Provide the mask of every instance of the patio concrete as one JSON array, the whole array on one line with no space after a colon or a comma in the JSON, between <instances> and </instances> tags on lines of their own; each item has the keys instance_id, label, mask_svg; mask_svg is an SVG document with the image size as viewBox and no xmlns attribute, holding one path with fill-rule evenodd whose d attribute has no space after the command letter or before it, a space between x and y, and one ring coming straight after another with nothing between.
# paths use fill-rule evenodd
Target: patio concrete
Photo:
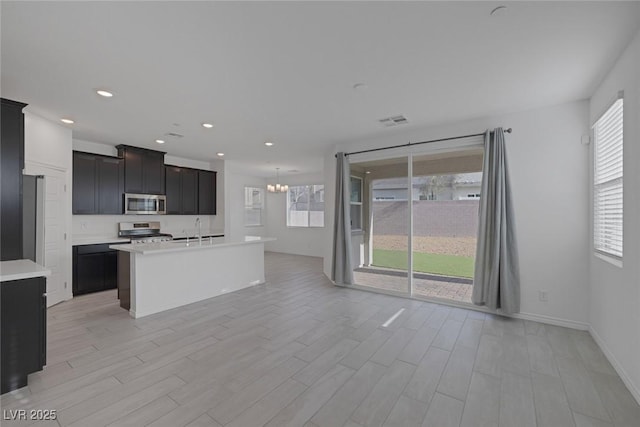
<instances>
[{"instance_id":1,"label":"patio concrete","mask_svg":"<svg viewBox=\"0 0 640 427\"><path fill-rule=\"evenodd\" d=\"M441 280L433 280L414 277L413 283L414 285L413 295L423 297L444 299L471 304L472 285L450 281L445 278ZM383 290L402 292L407 292L408 286L408 280L406 274L403 276L398 275L396 271L385 274L385 269L375 269L375 273L366 271L365 269L359 269L354 271L354 279L356 284ZM374 268L366 268L370 271Z\"/></svg>"}]
</instances>

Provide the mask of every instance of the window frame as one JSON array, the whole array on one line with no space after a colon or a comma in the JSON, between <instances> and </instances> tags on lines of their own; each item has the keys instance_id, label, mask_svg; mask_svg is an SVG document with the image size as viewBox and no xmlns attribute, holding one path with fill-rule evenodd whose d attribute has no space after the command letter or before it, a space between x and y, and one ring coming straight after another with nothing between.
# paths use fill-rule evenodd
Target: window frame
<instances>
[{"instance_id":1,"label":"window frame","mask_svg":"<svg viewBox=\"0 0 640 427\"><path fill-rule=\"evenodd\" d=\"M363 178L355 175L350 175L350 209L351 211L353 206L359 206L358 213L359 211L359 221L360 227L355 229L353 225L354 223L353 218L351 218L351 224L350 224L352 232L361 232L364 230L363 223L363 194L364 188L363 184L364 180ZM351 186L353 179L359 180L359 194L360 196L359 201L356 202L352 201L353 189Z\"/></svg>"},{"instance_id":2,"label":"window frame","mask_svg":"<svg viewBox=\"0 0 640 427\"><path fill-rule=\"evenodd\" d=\"M592 242L594 255L621 268L622 266L624 243L624 95L621 90L612 102L608 104L604 111L595 121L592 127L593 146L592 183ZM609 144L605 150L621 150L620 160L614 163L613 170L619 169L619 177L615 174L613 178L599 179L599 144L597 127L601 122L615 108L619 108L619 117L608 118L608 120L620 121L621 130L619 142L608 140ZM606 203L605 199L601 204L598 194L607 190L615 189L619 186L620 196L620 217L613 226L619 226L620 234L619 255L616 247L609 250L600 244L606 239L606 233L599 228L598 210L600 205L604 207ZM601 167L609 170L608 159ZM607 194L602 194L602 199L608 198ZM612 148L612 143L620 146Z\"/></svg>"},{"instance_id":3,"label":"window frame","mask_svg":"<svg viewBox=\"0 0 640 427\"><path fill-rule=\"evenodd\" d=\"M265 218L264 219L265 203L265 189L261 187L246 185L244 187L244 212L243 225L246 227L263 227ZM247 224L247 214L246 216L247 209L260 209L260 220L259 224ZM260 204L247 204L247 190L258 190L260 193Z\"/></svg>"},{"instance_id":4,"label":"window frame","mask_svg":"<svg viewBox=\"0 0 640 427\"><path fill-rule=\"evenodd\" d=\"M322 225L311 225L311 212L317 212L310 209L310 201L307 202L307 225L291 225L289 219L290 221L290 209L291 203L290 192L295 188L303 187L307 187L308 194L312 194L314 187L322 187L323 193L325 189L323 183L321 184L311 184L289 185L286 195L285 218L285 224L287 228L300 229L313 228L317 229L325 227L325 218L326 209L325 205L324 194L323 195Z\"/></svg>"}]
</instances>

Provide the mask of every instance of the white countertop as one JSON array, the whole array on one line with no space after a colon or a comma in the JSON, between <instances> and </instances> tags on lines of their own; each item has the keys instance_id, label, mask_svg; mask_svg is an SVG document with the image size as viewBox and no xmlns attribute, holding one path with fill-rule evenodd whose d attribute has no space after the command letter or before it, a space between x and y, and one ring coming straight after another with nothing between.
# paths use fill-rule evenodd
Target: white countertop
<instances>
[{"instance_id":1,"label":"white countertop","mask_svg":"<svg viewBox=\"0 0 640 427\"><path fill-rule=\"evenodd\" d=\"M19 260L5 261L0 262L0 281L2 282L47 276L51 275L51 271L48 269L28 259L23 259Z\"/></svg>"},{"instance_id":2,"label":"white countertop","mask_svg":"<svg viewBox=\"0 0 640 427\"><path fill-rule=\"evenodd\" d=\"M186 229L187 230L179 229L172 229L168 228L166 229L164 228L160 231L163 233L167 233L172 235L174 239L185 238L185 230L190 239L197 234L197 230L193 226ZM202 228L202 236L219 235L223 235L225 234L223 229L206 229Z\"/></svg>"},{"instance_id":3,"label":"white countertop","mask_svg":"<svg viewBox=\"0 0 640 427\"><path fill-rule=\"evenodd\" d=\"M185 241L173 242L174 241L142 244L122 244L110 245L109 248L132 253L148 254L183 251L202 250L212 249L224 247L251 244L264 243L277 240L271 237L247 236L242 239L230 239L226 237L218 237L211 239L203 237L201 245L197 240L190 240L188 246Z\"/></svg>"},{"instance_id":4,"label":"white countertop","mask_svg":"<svg viewBox=\"0 0 640 427\"><path fill-rule=\"evenodd\" d=\"M114 243L129 243L131 239L114 236L96 235L74 235L72 238L72 246L83 245L97 244Z\"/></svg>"}]
</instances>

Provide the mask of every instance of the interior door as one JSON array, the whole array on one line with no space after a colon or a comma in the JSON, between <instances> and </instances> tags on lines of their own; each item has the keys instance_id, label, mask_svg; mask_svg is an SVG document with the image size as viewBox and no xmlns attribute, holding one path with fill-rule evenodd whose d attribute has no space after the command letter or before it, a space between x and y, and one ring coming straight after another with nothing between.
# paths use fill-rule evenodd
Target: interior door
<instances>
[{"instance_id":1,"label":"interior door","mask_svg":"<svg viewBox=\"0 0 640 427\"><path fill-rule=\"evenodd\" d=\"M65 237L66 229L65 206L66 196L64 187L65 173L49 169L44 179L44 239L43 248L44 256L43 265L53 273L47 279L47 307L56 304L64 300L66 292L65 285L68 276L67 271L67 264L65 255L67 251Z\"/></svg>"}]
</instances>

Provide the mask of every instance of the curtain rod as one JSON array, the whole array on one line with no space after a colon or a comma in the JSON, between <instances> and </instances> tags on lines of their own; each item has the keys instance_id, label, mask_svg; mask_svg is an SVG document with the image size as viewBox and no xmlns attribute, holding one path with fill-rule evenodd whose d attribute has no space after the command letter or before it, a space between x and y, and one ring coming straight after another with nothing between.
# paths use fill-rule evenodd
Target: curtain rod
<instances>
[{"instance_id":1,"label":"curtain rod","mask_svg":"<svg viewBox=\"0 0 640 427\"><path fill-rule=\"evenodd\" d=\"M406 147L430 143L446 141L481 136L485 135L486 132L480 133L460 136L450 137L431 140L414 143L409 142L409 143L391 146L378 148L370 149L347 153L345 153L345 156L364 153L373 152L391 149L398 148ZM512 128L508 128L503 131L506 133L512 133ZM337 154L334 156L337 157Z\"/></svg>"}]
</instances>

